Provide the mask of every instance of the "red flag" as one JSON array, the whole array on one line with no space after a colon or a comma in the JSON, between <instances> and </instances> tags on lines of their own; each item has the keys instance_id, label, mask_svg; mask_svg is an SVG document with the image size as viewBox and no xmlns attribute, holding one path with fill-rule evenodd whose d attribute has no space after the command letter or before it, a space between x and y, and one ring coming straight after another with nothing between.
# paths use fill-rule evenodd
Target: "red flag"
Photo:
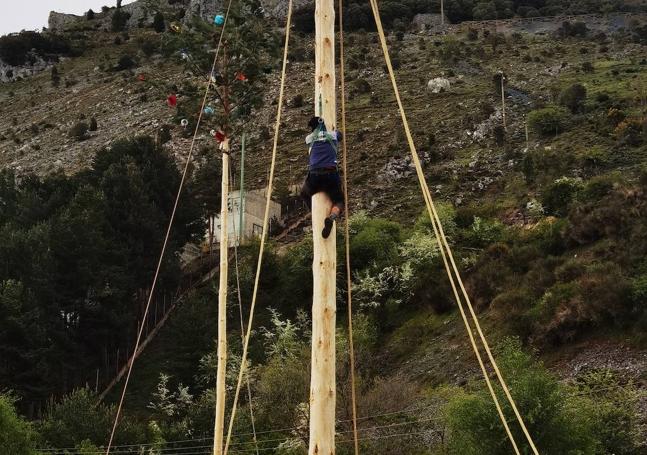
<instances>
[{"instance_id":1,"label":"red flag","mask_svg":"<svg viewBox=\"0 0 647 455\"><path fill-rule=\"evenodd\" d=\"M141 81L145 81L146 79L145 73L144 75L143 73L138 75L138 80Z\"/></svg>"},{"instance_id":2,"label":"red flag","mask_svg":"<svg viewBox=\"0 0 647 455\"><path fill-rule=\"evenodd\" d=\"M246 81L248 80L245 74L241 72L237 72L235 78L240 81Z\"/></svg>"},{"instance_id":3,"label":"red flag","mask_svg":"<svg viewBox=\"0 0 647 455\"><path fill-rule=\"evenodd\" d=\"M177 96L174 94L170 94L167 99L167 103L169 107L176 107L177 105Z\"/></svg>"},{"instance_id":4,"label":"red flag","mask_svg":"<svg viewBox=\"0 0 647 455\"><path fill-rule=\"evenodd\" d=\"M217 131L215 135L215 139L220 143L222 143L226 138L225 134L223 132L219 131Z\"/></svg>"}]
</instances>

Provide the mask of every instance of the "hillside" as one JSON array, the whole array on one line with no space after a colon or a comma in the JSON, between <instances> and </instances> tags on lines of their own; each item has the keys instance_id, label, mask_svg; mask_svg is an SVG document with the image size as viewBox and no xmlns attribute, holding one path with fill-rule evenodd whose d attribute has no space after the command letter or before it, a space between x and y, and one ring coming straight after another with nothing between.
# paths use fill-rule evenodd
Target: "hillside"
<instances>
[{"instance_id":1,"label":"hillside","mask_svg":"<svg viewBox=\"0 0 647 455\"><path fill-rule=\"evenodd\" d=\"M513 391L543 454L647 453L647 337L647 283L645 222L647 217L647 17L639 3L625 2L606 16L583 2L566 12L582 16L539 17L511 1L510 18L439 25L429 12L411 10L396 23L390 15L388 41L403 101L426 176L472 300ZM94 394L84 390L62 397L85 384L104 386L131 347L181 170L186 161L209 60L213 30L186 19L172 21L177 2L163 2L163 31L131 22L113 32L110 9L92 18L72 18L53 35L71 47L57 58L40 55L24 75L0 84L0 241L0 290L1 350L10 358L1 374L0 393L15 392L18 409L34 421L31 439L47 453L96 453L105 443L120 388L113 389L103 406L94 409ZM355 29L345 33L348 167L361 449L364 454L511 454L454 302L418 185L376 32ZM276 196L288 210L282 224L303 220L279 242L273 242L264 264L251 354L250 401L244 392L233 453L252 453L251 410L263 453L302 454L307 439L311 285L311 237L305 209L289 191L305 178L307 123L313 113L313 37L304 21L308 7L298 15L290 50L276 176ZM126 416L116 440L121 454L147 447L153 453L210 453L213 418L217 285L180 277L180 265L173 254L163 280L163 296L192 288L136 364L126 399ZM246 187L254 190L266 187L279 82L282 3L263 4L275 17L253 16L243 1L230 36L231 62L217 68L225 75L244 71L250 81L232 86L233 104L243 107L232 116L234 174L238 173L239 134L247 133ZM216 144L209 131L220 126L222 105L215 96L208 101L219 112L206 118L196 140L196 157L172 249L200 238L204 216L219 209L219 168ZM338 267L338 453L352 453L345 299L345 269ZM231 366L227 392L231 394L241 350L236 279L230 271L229 335ZM258 244L238 251L243 310L248 313ZM18 342L36 329L43 341L28 342L23 356ZM487 11L475 8L466 19L489 18ZM178 108L167 106L168 93L178 93ZM506 402L503 408L512 426L515 417ZM526 443L520 429L513 428L516 441ZM54 370L60 360L63 372L36 378ZM457 0L447 14L456 21ZM67 322L52 322L57 310ZM168 27L182 22L181 35ZM78 123L98 126L79 132ZM130 141L148 134L153 140Z\"/></svg>"}]
</instances>

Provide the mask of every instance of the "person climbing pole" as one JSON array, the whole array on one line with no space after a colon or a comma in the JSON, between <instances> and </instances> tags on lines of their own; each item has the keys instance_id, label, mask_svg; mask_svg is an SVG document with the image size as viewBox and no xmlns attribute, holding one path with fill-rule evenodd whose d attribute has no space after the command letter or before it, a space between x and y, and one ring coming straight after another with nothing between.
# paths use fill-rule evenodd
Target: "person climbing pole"
<instances>
[{"instance_id":1,"label":"person climbing pole","mask_svg":"<svg viewBox=\"0 0 647 455\"><path fill-rule=\"evenodd\" d=\"M308 173L301 191L301 196L305 201L309 209L311 208L311 197L318 192L325 192L330 198L333 204L330 214L325 218L322 238L328 238L334 225L335 220L340 217L344 204L344 197L341 184L341 180L337 165L337 154L338 144L343 138L339 131L327 131L326 125L320 117L312 117L308 124L311 132L306 138L306 143L309 147L309 160Z\"/></svg>"}]
</instances>

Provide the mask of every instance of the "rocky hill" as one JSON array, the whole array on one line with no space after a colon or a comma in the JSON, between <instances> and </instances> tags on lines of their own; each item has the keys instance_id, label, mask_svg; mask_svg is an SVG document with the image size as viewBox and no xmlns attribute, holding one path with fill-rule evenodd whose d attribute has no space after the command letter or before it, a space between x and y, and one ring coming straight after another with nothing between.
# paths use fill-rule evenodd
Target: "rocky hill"
<instances>
[{"instance_id":1,"label":"rocky hill","mask_svg":"<svg viewBox=\"0 0 647 455\"><path fill-rule=\"evenodd\" d=\"M633 432L615 453L644 453L646 440L647 400L644 390L647 353L644 336L646 284L644 259L645 190L647 58L647 15L632 12L603 15L568 16L438 24L437 17L420 15L407 26L395 24L388 37L401 94L432 193L446 212L454 250L486 329L497 343L514 334L558 377L564 402L614 421L610 408L629 401L638 411L626 419ZM375 438L399 434L381 428L416 420L425 421L423 437L410 436L403 444L366 442L366 453L472 453L446 442L456 428L439 403L480 398L479 375L432 240L427 244L422 200L376 33L354 30L345 34L347 87L350 209L357 216L353 229L360 368L360 414L383 417L365 423L365 431ZM92 166L95 155L119 139L138 135L165 136L162 147L181 167L188 153L191 133L179 124L187 109L195 107L207 76L182 57L182 49L165 52L173 10L186 10L179 22L189 29L198 17L207 23L221 8L205 1L164 2L165 31L155 32L150 1L141 0L122 8L130 15L121 31L112 31L112 10L90 19L51 13L49 29L63 36L87 42L82 53L8 68L13 74L0 87L0 166L19 175L76 175ZM259 326L264 325L264 342L255 347L252 381L261 424L268 428L294 427L276 437L295 444L276 453L300 453L302 405L295 397L303 396L308 330L298 309L308 309L308 254L308 226L298 225L270 261ZM198 437L196 428L210 428L208 387L214 325L209 289L187 303L140 360L128 399L134 413L157 421L168 440ZM313 38L298 24L290 46L286 100L281 128L277 176L280 198L290 200L288 189L300 184L305 174L304 136L313 108ZM278 90L279 62L276 58L263 70L259 103L235 129L248 135L247 188L265 188ZM211 119L197 137L198 160L192 171L195 175L215 152ZM284 1L261 3L271 28L285 13ZM251 283L254 253L243 249L241 261L243 286ZM340 422L348 422L348 390L340 385ZM175 396L159 378L159 371L174 375ZM95 119L97 128L77 135L76 125ZM504 435L495 447L482 453L508 453ZM505 365L523 377L519 355ZM182 409L182 382L194 392ZM167 106L168 92L178 93L178 109ZM277 308L293 321L283 321L266 307ZM432 245L432 259L414 248ZM304 215L303 207L288 212L289 220ZM238 166L239 141L234 137L234 167ZM520 379L514 392L527 392L528 383ZM161 406L171 403L180 411L168 415ZM532 376L543 378L544 371L531 367ZM249 413L237 429L244 434ZM591 402L577 402L582 395L593 396ZM580 453L607 453L597 447ZM403 417L382 418L405 410ZM427 407L418 413L418 400Z\"/></svg>"}]
</instances>

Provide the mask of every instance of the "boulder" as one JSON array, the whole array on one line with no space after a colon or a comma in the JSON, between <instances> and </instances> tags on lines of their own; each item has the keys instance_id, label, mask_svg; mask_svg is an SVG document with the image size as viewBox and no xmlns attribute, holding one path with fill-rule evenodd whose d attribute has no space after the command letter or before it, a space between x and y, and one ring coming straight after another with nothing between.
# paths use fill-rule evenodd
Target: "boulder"
<instances>
[{"instance_id":1,"label":"boulder","mask_svg":"<svg viewBox=\"0 0 647 455\"><path fill-rule=\"evenodd\" d=\"M436 78L430 80L427 85L427 89L433 93L438 93L443 92L449 90L451 85L449 80L445 78L440 77Z\"/></svg>"},{"instance_id":2,"label":"boulder","mask_svg":"<svg viewBox=\"0 0 647 455\"><path fill-rule=\"evenodd\" d=\"M49 15L48 22L48 29L51 31L61 31L83 18L83 16L79 16L72 14L68 14L51 11Z\"/></svg>"}]
</instances>

